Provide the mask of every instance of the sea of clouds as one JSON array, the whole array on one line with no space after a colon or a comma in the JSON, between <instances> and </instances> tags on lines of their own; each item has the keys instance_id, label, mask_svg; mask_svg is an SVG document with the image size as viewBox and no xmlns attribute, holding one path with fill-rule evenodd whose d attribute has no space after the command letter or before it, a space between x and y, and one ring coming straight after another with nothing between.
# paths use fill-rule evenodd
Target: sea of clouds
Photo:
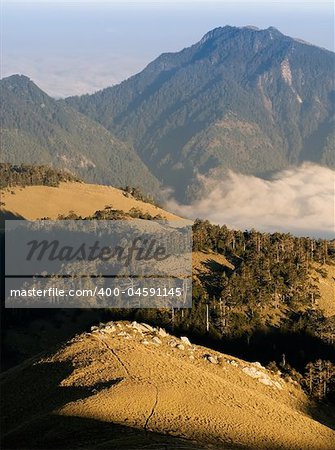
<instances>
[{"instance_id":1,"label":"sea of clouds","mask_svg":"<svg viewBox=\"0 0 335 450\"><path fill-rule=\"evenodd\" d=\"M291 168L278 172L269 179L264 179L253 176L230 172L218 179L213 173L211 177L199 176L201 187L200 196L192 204L184 205L172 199L167 202L167 208L184 217L207 219L216 224L225 224L229 227L242 230L254 228L261 231L272 232L276 231L289 232L295 235L334 238L334 194L335 172L331 169L310 163L305 163L298 167Z\"/></svg>"}]
</instances>

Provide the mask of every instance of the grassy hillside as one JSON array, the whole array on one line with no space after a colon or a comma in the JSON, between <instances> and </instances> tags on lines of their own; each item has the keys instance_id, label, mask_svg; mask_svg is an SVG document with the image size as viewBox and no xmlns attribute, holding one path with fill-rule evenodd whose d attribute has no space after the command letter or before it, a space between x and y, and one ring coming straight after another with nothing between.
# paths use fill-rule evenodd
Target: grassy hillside
<instances>
[{"instance_id":1,"label":"grassy hillside","mask_svg":"<svg viewBox=\"0 0 335 450\"><path fill-rule=\"evenodd\" d=\"M91 332L79 335L50 355L26 363L2 374L3 408L3 448L68 448L114 449L167 448L258 449L289 450L296 448L307 450L332 450L335 432L319 422L310 403L299 387L262 367L259 363L252 364L190 343L167 334L164 330L137 323L119 322L92 327Z\"/></svg>"},{"instance_id":2,"label":"grassy hillside","mask_svg":"<svg viewBox=\"0 0 335 450\"><path fill-rule=\"evenodd\" d=\"M78 216L85 217L93 215L97 210L103 210L107 207L127 213L134 209L154 216L159 215L163 218L170 220L176 219L178 217L152 204L138 200L131 195L119 189L113 187L75 182L61 182L58 187L42 186L11 187L3 189L1 193L2 203L1 211L3 215L10 214L32 220L47 217L51 219L56 219L60 216L67 216L70 212L74 213Z\"/></svg>"},{"instance_id":3,"label":"grassy hillside","mask_svg":"<svg viewBox=\"0 0 335 450\"><path fill-rule=\"evenodd\" d=\"M315 264L311 273L312 279L316 281L319 289L320 295L317 301L319 307L323 312L326 317L335 317L335 265L327 264Z\"/></svg>"}]
</instances>

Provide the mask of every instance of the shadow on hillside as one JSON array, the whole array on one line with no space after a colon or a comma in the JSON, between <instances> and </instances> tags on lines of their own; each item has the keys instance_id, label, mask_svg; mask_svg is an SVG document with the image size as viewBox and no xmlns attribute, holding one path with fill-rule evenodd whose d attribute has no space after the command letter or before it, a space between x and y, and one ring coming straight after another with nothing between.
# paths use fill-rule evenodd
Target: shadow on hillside
<instances>
[{"instance_id":1,"label":"shadow on hillside","mask_svg":"<svg viewBox=\"0 0 335 450\"><path fill-rule=\"evenodd\" d=\"M312 403L307 409L306 413L316 421L328 427L335 431L335 409L334 405L327 403Z\"/></svg>"},{"instance_id":2,"label":"shadow on hillside","mask_svg":"<svg viewBox=\"0 0 335 450\"><path fill-rule=\"evenodd\" d=\"M46 450L50 449L59 450L73 450L77 449L98 450L139 450L143 449L152 450L204 450L206 447L185 440L179 439L174 437L153 432L146 432L142 430L114 423L79 417L61 416L49 414L39 418L34 418L29 424L25 424L5 439L3 449Z\"/></svg>"},{"instance_id":3,"label":"shadow on hillside","mask_svg":"<svg viewBox=\"0 0 335 450\"><path fill-rule=\"evenodd\" d=\"M0 221L1 225L5 220L25 220L25 218L24 217L20 215L4 209L1 209L0 212Z\"/></svg>"},{"instance_id":4,"label":"shadow on hillside","mask_svg":"<svg viewBox=\"0 0 335 450\"><path fill-rule=\"evenodd\" d=\"M178 449L202 449L202 447L177 438L117 424L91 419L59 415L55 412L68 403L94 395L99 391L110 388L122 381L120 377L105 383L99 383L89 387L77 386L60 386L61 382L73 372L73 365L69 362L35 363L26 361L25 363L4 373L1 378L2 406L2 449L23 449L27 450L44 449L115 449L153 449L157 450Z\"/></svg>"},{"instance_id":5,"label":"shadow on hillside","mask_svg":"<svg viewBox=\"0 0 335 450\"><path fill-rule=\"evenodd\" d=\"M80 399L84 399L103 389L109 388L120 382L123 378L117 378L105 383L99 383L93 386L62 386L61 382L72 374L73 370L73 365L69 362L47 362L39 363L29 360L21 365L9 370L1 375L1 384L2 400L1 407L3 410L2 418L4 423L3 430L5 434L11 430L16 428L18 421L24 422L29 421L37 414L45 414L57 409L70 402Z\"/></svg>"},{"instance_id":6,"label":"shadow on hillside","mask_svg":"<svg viewBox=\"0 0 335 450\"><path fill-rule=\"evenodd\" d=\"M225 265L216 261L215 260L210 258L210 255L208 259L201 264L208 270L209 270L211 274L215 274L217 273L222 274L224 271L228 273L232 272L232 269Z\"/></svg>"}]
</instances>

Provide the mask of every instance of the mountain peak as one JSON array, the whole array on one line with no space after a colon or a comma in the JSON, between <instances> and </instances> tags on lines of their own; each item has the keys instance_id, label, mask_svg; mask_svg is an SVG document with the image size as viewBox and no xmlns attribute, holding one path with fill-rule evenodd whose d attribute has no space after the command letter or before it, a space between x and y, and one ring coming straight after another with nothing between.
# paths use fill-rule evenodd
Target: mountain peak
<instances>
[{"instance_id":1,"label":"mountain peak","mask_svg":"<svg viewBox=\"0 0 335 450\"><path fill-rule=\"evenodd\" d=\"M239 27L243 29L248 29L256 31L260 31L260 30L257 26L249 25L245 25L247 26Z\"/></svg>"},{"instance_id":2,"label":"mountain peak","mask_svg":"<svg viewBox=\"0 0 335 450\"><path fill-rule=\"evenodd\" d=\"M230 34L232 32L238 30L238 27L227 25L223 27L218 27L211 30L204 35L200 42L201 43L203 43L209 40L218 38L218 37Z\"/></svg>"},{"instance_id":3,"label":"mountain peak","mask_svg":"<svg viewBox=\"0 0 335 450\"><path fill-rule=\"evenodd\" d=\"M31 79L28 77L24 75L20 74L14 74L7 77L1 79L1 81L2 83L19 85L27 85L28 83L32 83Z\"/></svg>"},{"instance_id":4,"label":"mountain peak","mask_svg":"<svg viewBox=\"0 0 335 450\"><path fill-rule=\"evenodd\" d=\"M267 31L271 33L276 34L278 36L284 36L283 33L282 33L276 28L272 26L268 27L265 31Z\"/></svg>"},{"instance_id":5,"label":"mountain peak","mask_svg":"<svg viewBox=\"0 0 335 450\"><path fill-rule=\"evenodd\" d=\"M1 86L13 91L17 92L21 92L31 96L31 95L39 93L39 95L47 96L29 77L21 74L13 74L13 75L0 79Z\"/></svg>"},{"instance_id":6,"label":"mountain peak","mask_svg":"<svg viewBox=\"0 0 335 450\"><path fill-rule=\"evenodd\" d=\"M49 101L50 97L44 92L28 77L24 75L19 74L15 74L2 79L1 78L0 84L3 94L6 90L9 95L20 95L22 99L24 99L29 102L39 102L46 103Z\"/></svg>"},{"instance_id":7,"label":"mountain peak","mask_svg":"<svg viewBox=\"0 0 335 450\"><path fill-rule=\"evenodd\" d=\"M229 37L233 34L249 33L267 33L272 37L276 36L277 37L284 36L276 27L271 26L266 29L261 29L253 25L248 25L240 27L227 25L226 26L214 28L214 29L206 33L201 40L200 43L203 43L209 40L214 39L221 37Z\"/></svg>"}]
</instances>

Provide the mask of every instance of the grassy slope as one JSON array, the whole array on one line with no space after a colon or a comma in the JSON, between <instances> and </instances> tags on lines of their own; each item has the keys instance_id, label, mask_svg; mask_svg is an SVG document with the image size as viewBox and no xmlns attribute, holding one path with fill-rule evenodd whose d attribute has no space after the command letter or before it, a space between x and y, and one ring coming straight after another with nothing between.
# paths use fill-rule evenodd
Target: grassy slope
<instances>
[{"instance_id":1,"label":"grassy slope","mask_svg":"<svg viewBox=\"0 0 335 450\"><path fill-rule=\"evenodd\" d=\"M81 448L83 444L92 448L137 448L124 446L124 440L129 439L129 433L133 433L132 445L142 439L140 431L144 431L154 449L165 448L153 444L158 433L185 439L189 442L176 448L188 448L192 441L205 448L292 449L332 449L335 436L334 431L314 420L308 414L309 404L301 390L293 384L280 380L279 376L240 360L197 346L184 345L183 350L169 345L175 338L168 336L159 338L161 342L157 345L151 340L155 333L143 334L123 321L113 329L80 335L51 356L33 363L27 362L5 373L2 378L5 412L4 419L4 437L9 447L18 448L25 441L25 448ZM268 386L244 372L255 369L277 386ZM218 359L218 364L212 364L204 357L209 353ZM112 425L97 434L97 429L107 423ZM138 444L138 448L153 448L148 446Z\"/></svg>"},{"instance_id":2,"label":"grassy slope","mask_svg":"<svg viewBox=\"0 0 335 450\"><path fill-rule=\"evenodd\" d=\"M315 267L317 269L321 269L327 272L325 277L319 275L321 274L314 269L311 276L318 281L317 282L320 292L320 297L317 302L318 309L321 309L326 317L330 317L335 315L335 266L327 264L325 265L316 264Z\"/></svg>"},{"instance_id":3,"label":"grassy slope","mask_svg":"<svg viewBox=\"0 0 335 450\"><path fill-rule=\"evenodd\" d=\"M173 214L169 213L151 204L142 202L130 197L126 197L121 190L108 186L79 183L61 183L59 187L37 186L17 187L4 190L1 195L4 205L2 209L13 214L32 220L44 217L48 217L55 220L59 214L67 214L72 210L82 217L87 216L92 214L98 210L104 209L107 205L127 212L132 208L138 208L143 212L148 213L154 216L160 214L165 218L172 220L178 218Z\"/></svg>"}]
</instances>

